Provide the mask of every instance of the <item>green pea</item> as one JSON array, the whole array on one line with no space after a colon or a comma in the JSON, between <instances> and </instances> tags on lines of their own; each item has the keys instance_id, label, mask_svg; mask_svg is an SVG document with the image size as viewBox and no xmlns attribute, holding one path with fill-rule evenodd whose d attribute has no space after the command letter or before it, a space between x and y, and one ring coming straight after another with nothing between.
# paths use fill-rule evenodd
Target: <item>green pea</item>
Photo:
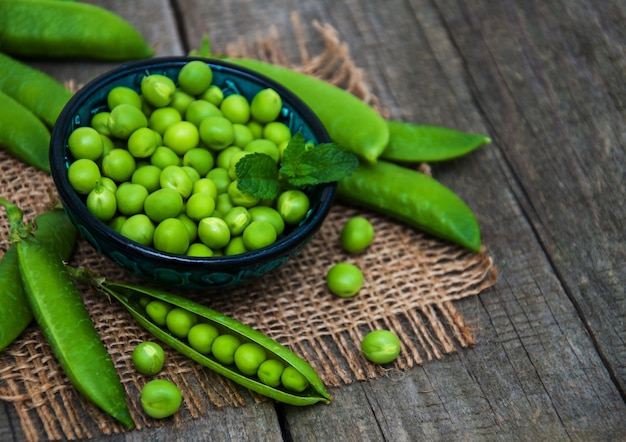
<instances>
[{"instance_id":1,"label":"green pea","mask_svg":"<svg viewBox=\"0 0 626 442\"><path fill-rule=\"evenodd\" d=\"M146 164L137 168L131 177L131 182L135 184L139 184L143 186L150 193L154 192L160 188L160 179L161 169L151 164Z\"/></svg>"},{"instance_id":2,"label":"green pea","mask_svg":"<svg viewBox=\"0 0 626 442\"><path fill-rule=\"evenodd\" d=\"M116 232L121 234L122 226L127 220L129 218L123 215L117 215L119 216L114 216L108 223L107 221L107 226L108 226Z\"/></svg>"},{"instance_id":3,"label":"green pea","mask_svg":"<svg viewBox=\"0 0 626 442\"><path fill-rule=\"evenodd\" d=\"M190 197L193 187L193 181L185 171L180 166L170 165L163 169L160 175L160 184L162 189L170 188L176 190L184 198Z\"/></svg>"},{"instance_id":4,"label":"green pea","mask_svg":"<svg viewBox=\"0 0 626 442\"><path fill-rule=\"evenodd\" d=\"M216 209L215 211L221 214L220 218L224 218L222 217L231 210L234 206L232 202L228 193L222 193L218 195L216 201Z\"/></svg>"},{"instance_id":5,"label":"green pea","mask_svg":"<svg viewBox=\"0 0 626 442\"><path fill-rule=\"evenodd\" d=\"M197 240L197 223L184 213L180 213L176 218L180 220L186 228L188 235L190 244L191 243Z\"/></svg>"},{"instance_id":6,"label":"green pea","mask_svg":"<svg viewBox=\"0 0 626 442\"><path fill-rule=\"evenodd\" d=\"M217 192L218 194L227 192L228 187L232 180L230 179L227 168L219 167L215 167L207 173L206 177L210 179L215 183Z\"/></svg>"},{"instance_id":7,"label":"green pea","mask_svg":"<svg viewBox=\"0 0 626 442\"><path fill-rule=\"evenodd\" d=\"M202 148L193 148L184 153L183 159L183 165L193 167L198 173L200 175L204 177L214 166L214 159L212 153L206 149Z\"/></svg>"},{"instance_id":8,"label":"green pea","mask_svg":"<svg viewBox=\"0 0 626 442\"><path fill-rule=\"evenodd\" d=\"M242 236L235 236L237 237L232 237L228 244L224 248L222 253L226 256L231 256L241 254L246 252L249 250L245 246Z\"/></svg>"},{"instance_id":9,"label":"green pea","mask_svg":"<svg viewBox=\"0 0 626 442\"><path fill-rule=\"evenodd\" d=\"M198 60L192 60L183 66L179 72L178 77L178 81L181 89L191 95L199 95L206 91L212 82L213 74L211 69L208 64Z\"/></svg>"},{"instance_id":10,"label":"green pea","mask_svg":"<svg viewBox=\"0 0 626 442\"><path fill-rule=\"evenodd\" d=\"M264 384L275 388L281 386L281 377L285 367L283 363L277 360L273 359L268 359L262 363L259 367L257 371L257 376Z\"/></svg>"},{"instance_id":11,"label":"green pea","mask_svg":"<svg viewBox=\"0 0 626 442\"><path fill-rule=\"evenodd\" d=\"M123 103L118 105L110 111L107 123L109 130L114 137L125 140L136 130L142 127L147 127L148 121L142 110L137 108L132 105Z\"/></svg>"},{"instance_id":12,"label":"green pea","mask_svg":"<svg viewBox=\"0 0 626 442\"><path fill-rule=\"evenodd\" d=\"M280 159L280 153L277 144L268 139L260 138L253 140L244 147L244 152L254 152L263 153L271 157L277 164Z\"/></svg>"},{"instance_id":13,"label":"green pea","mask_svg":"<svg viewBox=\"0 0 626 442\"><path fill-rule=\"evenodd\" d=\"M255 94L250 104L250 113L255 120L261 123L268 123L274 121L279 115L282 108L282 100L279 94L274 89L266 88Z\"/></svg>"},{"instance_id":14,"label":"green pea","mask_svg":"<svg viewBox=\"0 0 626 442\"><path fill-rule=\"evenodd\" d=\"M308 196L303 191L293 189L282 192L277 201L276 208L282 217L285 223L288 224L293 225L298 223L304 219L309 209L310 205Z\"/></svg>"},{"instance_id":15,"label":"green pea","mask_svg":"<svg viewBox=\"0 0 626 442\"><path fill-rule=\"evenodd\" d=\"M233 124L228 118L217 116L209 116L202 120L199 127L199 135L201 140L210 148L216 150L222 150L230 145L234 138Z\"/></svg>"},{"instance_id":16,"label":"green pea","mask_svg":"<svg viewBox=\"0 0 626 442\"><path fill-rule=\"evenodd\" d=\"M287 390L299 393L303 392L309 385L308 380L301 373L291 366L286 366L281 376L281 382L284 388L288 389Z\"/></svg>"},{"instance_id":17,"label":"green pea","mask_svg":"<svg viewBox=\"0 0 626 442\"><path fill-rule=\"evenodd\" d=\"M363 339L361 343L361 349L364 355L368 360L377 364L384 364L392 362L397 358L401 350L401 345L397 336L389 330L376 330L367 334Z\"/></svg>"},{"instance_id":18,"label":"green pea","mask_svg":"<svg viewBox=\"0 0 626 442\"><path fill-rule=\"evenodd\" d=\"M265 221L271 224L274 228L278 236L282 234L284 230L285 226L284 220L278 211L271 207L259 205L248 209L252 221Z\"/></svg>"},{"instance_id":19,"label":"green pea","mask_svg":"<svg viewBox=\"0 0 626 442\"><path fill-rule=\"evenodd\" d=\"M148 192L146 188L139 184L134 184L131 182L125 182L120 184L115 194L115 198L117 202L117 206L118 210L121 214L129 216L143 212L144 203L148 195Z\"/></svg>"},{"instance_id":20,"label":"green pea","mask_svg":"<svg viewBox=\"0 0 626 442\"><path fill-rule=\"evenodd\" d=\"M251 221L251 215L245 207L237 206L231 209L225 214L223 218L230 230L232 236L237 236L242 234Z\"/></svg>"},{"instance_id":21,"label":"green pea","mask_svg":"<svg viewBox=\"0 0 626 442\"><path fill-rule=\"evenodd\" d=\"M244 343L236 349L234 356L234 362L237 369L246 375L251 376L255 375L259 367L267 358L265 350L259 345L255 343Z\"/></svg>"},{"instance_id":22,"label":"green pea","mask_svg":"<svg viewBox=\"0 0 626 442\"><path fill-rule=\"evenodd\" d=\"M250 208L258 204L260 200L257 198L243 192L239 189L237 184L237 180L233 180L228 187L227 192L233 204L245 207Z\"/></svg>"},{"instance_id":23,"label":"green pea","mask_svg":"<svg viewBox=\"0 0 626 442\"><path fill-rule=\"evenodd\" d=\"M243 124L235 123L237 124L233 124L233 128L234 138L232 143L233 145L243 149L249 143L254 140L254 136L252 132L248 126Z\"/></svg>"},{"instance_id":24,"label":"green pea","mask_svg":"<svg viewBox=\"0 0 626 442\"><path fill-rule=\"evenodd\" d=\"M179 111L181 115L185 115L190 104L195 101L195 97L177 88L174 93L171 101L169 105Z\"/></svg>"},{"instance_id":25,"label":"green pea","mask_svg":"<svg viewBox=\"0 0 626 442\"><path fill-rule=\"evenodd\" d=\"M211 103L216 106L219 106L223 100L224 94L222 89L216 85L210 85L208 89L203 93L199 97L200 99L205 100Z\"/></svg>"},{"instance_id":26,"label":"green pea","mask_svg":"<svg viewBox=\"0 0 626 442\"><path fill-rule=\"evenodd\" d=\"M274 143L278 146L286 142L288 143L292 136L291 131L285 123L274 121L266 124L263 130L263 137L268 140L272 141Z\"/></svg>"},{"instance_id":27,"label":"green pea","mask_svg":"<svg viewBox=\"0 0 626 442\"><path fill-rule=\"evenodd\" d=\"M161 136L159 133L147 127L142 127L133 132L129 137L127 146L130 153L136 158L148 158L155 152L156 148L160 146L162 141Z\"/></svg>"},{"instance_id":28,"label":"green pea","mask_svg":"<svg viewBox=\"0 0 626 442\"><path fill-rule=\"evenodd\" d=\"M117 203L115 194L105 186L98 184L88 195L86 201L86 205L90 212L96 216L100 220L106 222L111 220L115 216L117 209Z\"/></svg>"},{"instance_id":29,"label":"green pea","mask_svg":"<svg viewBox=\"0 0 626 442\"><path fill-rule=\"evenodd\" d=\"M168 330L175 336L179 338L186 338L192 327L198 323L198 319L197 315L178 307L175 307L169 311L165 319Z\"/></svg>"},{"instance_id":30,"label":"green pea","mask_svg":"<svg viewBox=\"0 0 626 442\"><path fill-rule=\"evenodd\" d=\"M183 208L183 199L180 193L174 189L170 188L162 188L150 193L146 198L144 202L144 212L154 222L158 223L167 218L174 218L179 215L179 214Z\"/></svg>"},{"instance_id":31,"label":"green pea","mask_svg":"<svg viewBox=\"0 0 626 442\"><path fill-rule=\"evenodd\" d=\"M200 353L206 355L210 354L213 343L219 335L218 329L213 325L206 323L199 323L191 327L188 334L187 339L191 347Z\"/></svg>"},{"instance_id":32,"label":"green pea","mask_svg":"<svg viewBox=\"0 0 626 442\"><path fill-rule=\"evenodd\" d=\"M204 193L208 195L215 200L217 198L218 192L217 187L214 181L210 178L201 178L194 183L192 191L192 194Z\"/></svg>"},{"instance_id":33,"label":"green pea","mask_svg":"<svg viewBox=\"0 0 626 442\"><path fill-rule=\"evenodd\" d=\"M87 194L93 190L96 186L101 177L100 169L94 161L87 159L78 159L70 164L68 171L68 179L72 187L80 194Z\"/></svg>"},{"instance_id":34,"label":"green pea","mask_svg":"<svg viewBox=\"0 0 626 442\"><path fill-rule=\"evenodd\" d=\"M142 100L139 94L133 89L129 87L123 86L117 86L111 89L107 95L107 104L109 109L113 109L120 104L128 104L133 106L139 109L142 109Z\"/></svg>"},{"instance_id":35,"label":"green pea","mask_svg":"<svg viewBox=\"0 0 626 442\"><path fill-rule=\"evenodd\" d=\"M154 110L150 115L148 122L148 127L152 129L162 135L169 126L175 123L182 121L182 117L179 111L172 107L162 107Z\"/></svg>"},{"instance_id":36,"label":"green pea","mask_svg":"<svg viewBox=\"0 0 626 442\"><path fill-rule=\"evenodd\" d=\"M163 144L171 149L180 156L182 156L188 151L198 146L199 140L200 138L198 128L193 123L186 121L181 121L172 124L168 127L166 129L163 135Z\"/></svg>"},{"instance_id":37,"label":"green pea","mask_svg":"<svg viewBox=\"0 0 626 442\"><path fill-rule=\"evenodd\" d=\"M362 287L364 282L363 274L359 267L355 265L347 263L337 263L331 267L326 276L327 286L331 292L340 297L351 297L357 294Z\"/></svg>"},{"instance_id":38,"label":"green pea","mask_svg":"<svg viewBox=\"0 0 626 442\"><path fill-rule=\"evenodd\" d=\"M348 220L343 227L340 233L340 244L345 251L349 253L357 253L366 249L371 243L374 237L374 229L371 223L364 217L356 216Z\"/></svg>"},{"instance_id":39,"label":"green pea","mask_svg":"<svg viewBox=\"0 0 626 442\"><path fill-rule=\"evenodd\" d=\"M214 256L214 252L210 248L204 244L200 243L192 243L189 247L185 254L191 257L210 257Z\"/></svg>"},{"instance_id":40,"label":"green pea","mask_svg":"<svg viewBox=\"0 0 626 442\"><path fill-rule=\"evenodd\" d=\"M223 115L220 109L215 105L205 100L193 100L189 105L186 110L185 117L186 120L192 123L196 126L199 127L201 123L205 118L210 117L222 117Z\"/></svg>"},{"instance_id":41,"label":"green pea","mask_svg":"<svg viewBox=\"0 0 626 442\"><path fill-rule=\"evenodd\" d=\"M217 337L214 341L212 347L212 353L214 358L219 362L226 365L233 364L236 350L241 345L241 341L236 336L228 334L224 334Z\"/></svg>"},{"instance_id":42,"label":"green pea","mask_svg":"<svg viewBox=\"0 0 626 442\"><path fill-rule=\"evenodd\" d=\"M273 225L265 221L258 221L258 220L250 223L245 229L242 236L244 245L247 250L257 250L270 245L276 241L277 235Z\"/></svg>"},{"instance_id":43,"label":"green pea","mask_svg":"<svg viewBox=\"0 0 626 442\"><path fill-rule=\"evenodd\" d=\"M216 207L215 201L211 195L207 193L194 193L188 198L185 206L186 214L193 220L198 221L204 218L211 216Z\"/></svg>"},{"instance_id":44,"label":"green pea","mask_svg":"<svg viewBox=\"0 0 626 442\"><path fill-rule=\"evenodd\" d=\"M220 104L220 108L225 118L234 123L246 124L250 119L250 104L246 98L239 94L233 94L224 98Z\"/></svg>"},{"instance_id":45,"label":"green pea","mask_svg":"<svg viewBox=\"0 0 626 442\"><path fill-rule=\"evenodd\" d=\"M165 356L163 348L158 344L154 342L142 342L133 349L131 358L135 369L141 373L147 375L153 375L158 373L164 366Z\"/></svg>"},{"instance_id":46,"label":"green pea","mask_svg":"<svg viewBox=\"0 0 626 442\"><path fill-rule=\"evenodd\" d=\"M150 158L150 163L162 169L172 165L179 165L181 162L179 156L171 148L164 146L159 146Z\"/></svg>"},{"instance_id":47,"label":"green pea","mask_svg":"<svg viewBox=\"0 0 626 442\"><path fill-rule=\"evenodd\" d=\"M198 225L198 237L205 245L214 250L220 249L226 246L230 240L231 236L229 228L225 221L219 218L211 216L201 219Z\"/></svg>"},{"instance_id":48,"label":"green pea","mask_svg":"<svg viewBox=\"0 0 626 442\"><path fill-rule=\"evenodd\" d=\"M149 416L156 419L161 419L171 416L177 412L182 403L182 395L179 388L173 382L162 379L150 380L142 389L141 394L141 401L144 412Z\"/></svg>"},{"instance_id":49,"label":"green pea","mask_svg":"<svg viewBox=\"0 0 626 442\"><path fill-rule=\"evenodd\" d=\"M148 317L158 325L162 327L166 325L166 317L173 307L171 304L164 302L160 300L152 300L145 306L145 310Z\"/></svg>"},{"instance_id":50,"label":"green pea","mask_svg":"<svg viewBox=\"0 0 626 442\"><path fill-rule=\"evenodd\" d=\"M102 160L102 174L110 178L119 183L120 182L128 181L131 179L132 175L136 169L136 162L134 158L126 149L116 148L105 154Z\"/></svg>"},{"instance_id":51,"label":"green pea","mask_svg":"<svg viewBox=\"0 0 626 442\"><path fill-rule=\"evenodd\" d=\"M94 161L98 159L103 153L104 148L102 139L99 133L92 127L85 126L73 130L68 139L68 147L73 157L76 159L86 158Z\"/></svg>"},{"instance_id":52,"label":"green pea","mask_svg":"<svg viewBox=\"0 0 626 442\"><path fill-rule=\"evenodd\" d=\"M177 218L167 218L159 223L154 230L153 239L153 245L155 249L168 253L177 254L184 254L189 246L190 241L187 228L183 222Z\"/></svg>"},{"instance_id":53,"label":"green pea","mask_svg":"<svg viewBox=\"0 0 626 442\"><path fill-rule=\"evenodd\" d=\"M164 75L156 74L152 74L142 78L140 87L143 98L151 105L157 108L166 106L170 104L176 91L176 87L172 79Z\"/></svg>"},{"instance_id":54,"label":"green pea","mask_svg":"<svg viewBox=\"0 0 626 442\"><path fill-rule=\"evenodd\" d=\"M92 118L91 122L91 126L99 133L108 137L112 135L110 130L108 126L108 120L111 112L106 111L102 111L95 114Z\"/></svg>"},{"instance_id":55,"label":"green pea","mask_svg":"<svg viewBox=\"0 0 626 442\"><path fill-rule=\"evenodd\" d=\"M149 217L142 213L138 213L129 217L120 228L120 233L126 237L145 246L150 246L152 243L155 227L153 223Z\"/></svg>"}]
</instances>

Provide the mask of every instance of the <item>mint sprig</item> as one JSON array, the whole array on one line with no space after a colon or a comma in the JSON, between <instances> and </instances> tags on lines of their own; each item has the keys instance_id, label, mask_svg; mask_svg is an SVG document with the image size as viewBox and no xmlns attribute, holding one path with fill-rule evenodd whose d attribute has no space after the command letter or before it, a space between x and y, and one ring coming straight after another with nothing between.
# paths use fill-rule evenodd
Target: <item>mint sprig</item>
<instances>
[{"instance_id":1,"label":"mint sprig","mask_svg":"<svg viewBox=\"0 0 626 442\"><path fill-rule=\"evenodd\" d=\"M277 198L282 190L286 188L298 188L337 181L349 175L355 171L359 164L356 155L343 146L333 143L324 143L317 145L308 144L301 133L297 133L291 139L284 152L282 160L279 165L267 154L257 153L244 156L237 162L235 169L237 180L237 185L240 191L260 199L269 200Z\"/></svg>"}]
</instances>

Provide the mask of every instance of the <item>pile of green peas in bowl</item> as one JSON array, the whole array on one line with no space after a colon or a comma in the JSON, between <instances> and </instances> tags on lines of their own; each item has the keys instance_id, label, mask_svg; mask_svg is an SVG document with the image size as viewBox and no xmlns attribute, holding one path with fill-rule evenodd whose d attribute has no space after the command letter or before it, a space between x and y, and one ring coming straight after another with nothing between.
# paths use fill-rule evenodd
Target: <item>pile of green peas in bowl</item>
<instances>
[{"instance_id":1,"label":"pile of green peas in bowl","mask_svg":"<svg viewBox=\"0 0 626 442\"><path fill-rule=\"evenodd\" d=\"M301 134L308 143L315 145L329 141L328 135L316 115L294 95L278 83L243 68L218 60L187 57L162 57L122 66L97 78L78 91L59 116L52 135L50 152L51 172L66 212L81 234L95 249L122 267L144 278L171 286L195 288L216 288L230 286L260 276L282 265L301 250L318 230L332 205L336 185L332 183L286 190L273 201L259 200L238 190L234 166L241 157L256 152L266 153L278 162L293 134Z\"/></svg>"}]
</instances>

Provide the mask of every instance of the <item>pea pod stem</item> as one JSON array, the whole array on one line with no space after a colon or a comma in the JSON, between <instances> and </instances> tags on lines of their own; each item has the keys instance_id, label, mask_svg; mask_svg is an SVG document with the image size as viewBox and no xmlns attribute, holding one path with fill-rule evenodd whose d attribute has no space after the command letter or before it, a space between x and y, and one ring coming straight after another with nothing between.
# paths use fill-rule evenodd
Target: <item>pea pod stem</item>
<instances>
[{"instance_id":1,"label":"pea pod stem","mask_svg":"<svg viewBox=\"0 0 626 442\"><path fill-rule=\"evenodd\" d=\"M390 161L404 163L435 162L453 159L469 153L482 145L490 143L491 139L485 135L460 131L443 127L427 125L419 125L401 121L387 120L389 131L389 142L379 158Z\"/></svg>"},{"instance_id":2,"label":"pea pod stem","mask_svg":"<svg viewBox=\"0 0 626 442\"><path fill-rule=\"evenodd\" d=\"M301 406L314 404L320 402L329 403L330 396L321 380L311 365L288 349L262 333L216 311L183 297L159 290L132 285L117 283L95 277L83 269L75 269L71 271L78 280L89 284L120 302L147 331L164 343L203 366L257 393L284 403ZM301 395L268 386L255 379L244 375L196 351L181 339L176 338L153 322L143 313L139 299L146 297L159 300L193 313L215 325L221 330L238 336L245 342L253 342L258 344L274 357L297 369L309 381L309 388Z\"/></svg>"},{"instance_id":3,"label":"pea pod stem","mask_svg":"<svg viewBox=\"0 0 626 442\"><path fill-rule=\"evenodd\" d=\"M389 216L435 236L453 242L477 253L481 248L481 238L479 225L471 209L451 190L431 177L414 170L385 161L379 160L376 164L370 165L363 164L351 175L339 181L337 191L338 198L349 204L359 205Z\"/></svg>"}]
</instances>

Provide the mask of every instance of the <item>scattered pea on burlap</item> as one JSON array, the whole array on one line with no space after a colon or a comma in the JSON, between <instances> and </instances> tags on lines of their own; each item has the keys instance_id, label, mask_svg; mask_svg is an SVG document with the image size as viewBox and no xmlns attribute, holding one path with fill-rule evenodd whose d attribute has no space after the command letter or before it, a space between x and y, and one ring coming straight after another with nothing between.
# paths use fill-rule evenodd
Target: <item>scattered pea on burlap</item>
<instances>
[{"instance_id":1,"label":"scattered pea on burlap","mask_svg":"<svg viewBox=\"0 0 626 442\"><path fill-rule=\"evenodd\" d=\"M283 267L255 282L213 293L187 292L188 296L263 332L291 349L312 364L328 387L337 387L359 381L397 373L472 344L474 340L471 329L454 306L454 301L478 294L496 282L496 270L487 252L475 254L429 236L377 214L337 204L314 239L299 256ZM79 395L62 372L37 326L33 324L0 356L0 400L11 402L27 439L36 440L42 433L50 440L88 438L96 431L106 434L123 432L118 425ZM249 44L242 40L225 50L229 56L249 56L289 66L345 88L383 112L332 26L312 24L323 46L318 56L309 56L298 17L293 15L293 28L300 52L298 64L291 63L280 48L280 37L274 28L267 37ZM132 367L131 354L136 345L151 338L122 307L90 288L80 286L87 307L106 346L111 354L128 394L130 408L139 429L164 424L144 416L139 399L140 388L151 378L141 375ZM202 416L212 407L234 407L265 400L166 348L166 366L159 376L177 383L183 392L185 405L168 425ZM0 151L1 194L20 206L29 220L56 202L57 194L50 176L26 166ZM402 352L396 362L384 369L365 360L360 353L360 341L368 331L380 328L390 329L402 339ZM341 261L351 262L363 268L366 284L355 298L341 299L329 293L325 285L325 274L331 265ZM349 256L339 246L339 230L349 218L356 215L366 216L375 226L375 241L367 251ZM85 267L118 282L147 284L118 268L81 239L70 265ZM0 242L3 254L7 247L8 224L5 216L0 216Z\"/></svg>"}]
</instances>

